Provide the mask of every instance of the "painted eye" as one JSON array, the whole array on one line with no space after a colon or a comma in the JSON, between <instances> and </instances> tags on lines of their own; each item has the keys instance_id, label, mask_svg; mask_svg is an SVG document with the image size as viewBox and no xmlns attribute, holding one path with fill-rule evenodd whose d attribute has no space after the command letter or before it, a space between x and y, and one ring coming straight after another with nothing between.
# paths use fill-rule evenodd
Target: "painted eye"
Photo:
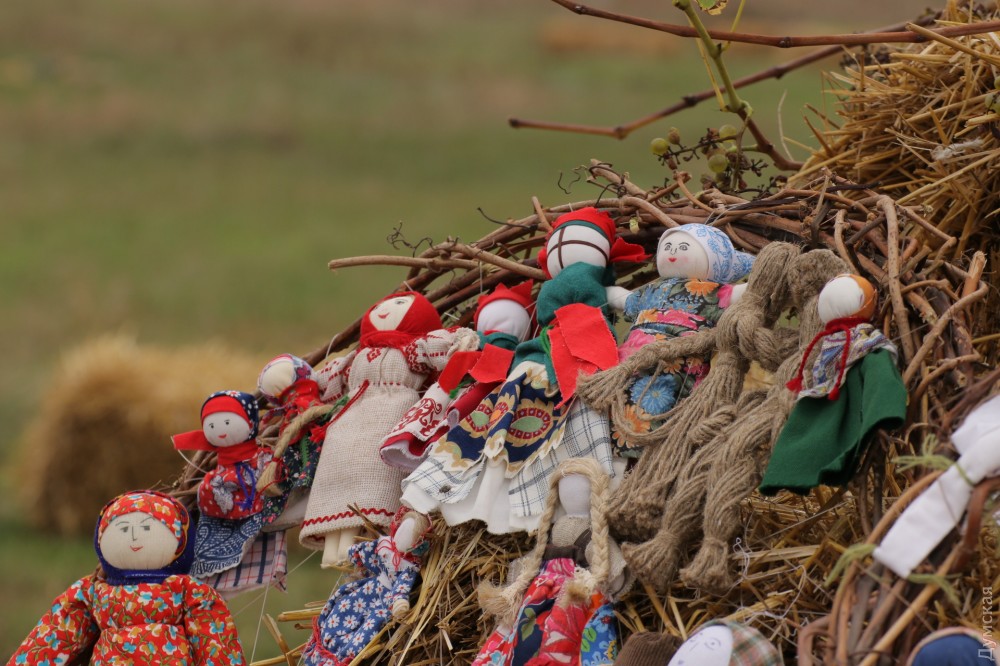
<instances>
[{"instance_id":1,"label":"painted eye","mask_svg":"<svg viewBox=\"0 0 1000 666\"><path fill-rule=\"evenodd\" d=\"M672 246L670 242L666 242L665 244L664 242L663 249L666 250L670 250Z\"/></svg>"},{"instance_id":2,"label":"painted eye","mask_svg":"<svg viewBox=\"0 0 1000 666\"><path fill-rule=\"evenodd\" d=\"M402 299L397 299L395 302L396 305L401 305L405 303L406 302Z\"/></svg>"},{"instance_id":3,"label":"painted eye","mask_svg":"<svg viewBox=\"0 0 1000 666\"><path fill-rule=\"evenodd\" d=\"M143 525L143 530L147 532L150 531L150 526L148 525Z\"/></svg>"},{"instance_id":4,"label":"painted eye","mask_svg":"<svg viewBox=\"0 0 1000 666\"><path fill-rule=\"evenodd\" d=\"M124 526L119 528L122 533L127 533L129 529L129 527L128 526Z\"/></svg>"},{"instance_id":5,"label":"painted eye","mask_svg":"<svg viewBox=\"0 0 1000 666\"><path fill-rule=\"evenodd\" d=\"M688 250L689 246L687 243L682 243L678 246L681 251L685 251Z\"/></svg>"},{"instance_id":6,"label":"painted eye","mask_svg":"<svg viewBox=\"0 0 1000 666\"><path fill-rule=\"evenodd\" d=\"M224 421L225 425L230 425L230 419L229 421L228 419Z\"/></svg>"},{"instance_id":7,"label":"painted eye","mask_svg":"<svg viewBox=\"0 0 1000 666\"><path fill-rule=\"evenodd\" d=\"M215 424L213 423L209 423L209 427L210 429L214 429Z\"/></svg>"}]
</instances>

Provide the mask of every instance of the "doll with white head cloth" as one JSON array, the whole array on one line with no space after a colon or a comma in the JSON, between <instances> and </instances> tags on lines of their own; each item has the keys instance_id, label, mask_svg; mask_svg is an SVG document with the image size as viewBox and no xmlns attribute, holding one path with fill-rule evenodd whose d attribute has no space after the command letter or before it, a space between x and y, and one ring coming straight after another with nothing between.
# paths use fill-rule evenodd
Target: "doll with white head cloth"
<instances>
[{"instance_id":1,"label":"doll with white head cloth","mask_svg":"<svg viewBox=\"0 0 1000 666\"><path fill-rule=\"evenodd\" d=\"M623 312L632 325L626 338L619 348L620 359L625 360L642 347L657 341L686 336L715 326L724 309L737 300L745 286L732 284L747 276L753 263L753 256L736 250L726 234L710 225L689 224L665 230L658 243L655 263L660 277L633 291L614 286L607 289L609 304ZM709 358L690 357L659 370L652 368L635 375L626 388L628 398L623 413L615 417L625 422L617 424L614 435L625 456L635 457L640 451L629 437L629 432L639 434L654 430L677 401L688 395L709 370Z\"/></svg>"},{"instance_id":2,"label":"doll with white head cloth","mask_svg":"<svg viewBox=\"0 0 1000 666\"><path fill-rule=\"evenodd\" d=\"M595 459L575 458L562 462L552 475L544 512L541 518L534 548L510 568L517 572L509 583L501 589L489 584L480 585L480 605L498 619L498 628L488 637L472 666L513 666L530 663L575 664L595 666L612 662L618 651L618 636L611 603L631 585L621 553L609 535L605 508L610 479Z\"/></svg>"}]
</instances>

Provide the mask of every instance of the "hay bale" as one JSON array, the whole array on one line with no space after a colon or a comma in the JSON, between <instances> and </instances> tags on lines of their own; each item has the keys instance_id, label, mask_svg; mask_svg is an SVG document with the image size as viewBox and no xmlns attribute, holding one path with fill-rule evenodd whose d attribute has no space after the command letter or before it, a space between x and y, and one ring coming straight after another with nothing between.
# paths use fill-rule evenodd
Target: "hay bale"
<instances>
[{"instance_id":1,"label":"hay bale","mask_svg":"<svg viewBox=\"0 0 1000 666\"><path fill-rule=\"evenodd\" d=\"M185 464L170 444L171 434L198 427L198 409L206 396L217 389L252 387L263 362L217 344L171 349L141 346L127 336L109 336L86 342L67 353L58 366L36 412L20 440L16 453L16 488L26 516L33 526L55 533L82 535L92 532L96 515L106 501L124 490L165 485L176 477L178 467Z\"/></svg>"}]
</instances>

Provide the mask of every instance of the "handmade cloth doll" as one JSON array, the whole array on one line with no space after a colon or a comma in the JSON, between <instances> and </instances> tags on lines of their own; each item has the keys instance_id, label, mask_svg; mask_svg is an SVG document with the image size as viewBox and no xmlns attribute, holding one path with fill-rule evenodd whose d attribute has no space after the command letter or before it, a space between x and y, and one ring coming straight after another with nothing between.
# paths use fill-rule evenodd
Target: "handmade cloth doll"
<instances>
[{"instance_id":1,"label":"handmade cloth doll","mask_svg":"<svg viewBox=\"0 0 1000 666\"><path fill-rule=\"evenodd\" d=\"M806 348L796 377L788 383L788 388L798 392L798 399L778 437L760 487L762 493L773 496L782 488L805 494L818 485L844 485L851 479L863 448L879 428L894 429L905 421L907 395L896 362L896 349L888 339L869 322L874 314L876 295L871 283L859 276L847 274L835 277L824 286L817 299L817 312L825 326Z\"/></svg>"},{"instance_id":2,"label":"handmade cloth doll","mask_svg":"<svg viewBox=\"0 0 1000 666\"><path fill-rule=\"evenodd\" d=\"M290 354L281 354L267 363L258 377L258 389L275 407L264 420L279 419L278 436L273 448L273 458L264 468L257 481L257 489L263 496L264 529L282 529L300 524L305 515L305 501L314 478L327 427L331 418L346 399L342 399L341 404L328 405L322 401L320 388L312 367L302 359Z\"/></svg>"},{"instance_id":3,"label":"handmade cloth doll","mask_svg":"<svg viewBox=\"0 0 1000 666\"><path fill-rule=\"evenodd\" d=\"M250 548L263 523L263 498L256 488L258 475L271 458L270 451L258 443L259 415L256 399L252 395L236 391L219 391L208 397L201 409L202 429L176 435L172 438L175 448L183 450L215 451L217 458L216 467L206 473L198 488L198 506L200 514L195 542L195 560L190 573L197 577L206 577L236 566Z\"/></svg>"},{"instance_id":4,"label":"handmade cloth doll","mask_svg":"<svg viewBox=\"0 0 1000 666\"><path fill-rule=\"evenodd\" d=\"M984 479L1000 473L1000 395L996 395L974 409L952 434L951 440L959 455L958 460L942 474L902 512L874 552L873 557L901 577L907 577L960 522L970 501L974 486Z\"/></svg>"},{"instance_id":5,"label":"handmade cloth doll","mask_svg":"<svg viewBox=\"0 0 1000 666\"><path fill-rule=\"evenodd\" d=\"M425 516L402 508L395 516L390 527L390 535L349 547L350 560L362 573L362 577L340 586L330 598L314 623L312 636L304 649L301 663L305 666L347 666L391 619L400 619L410 610L409 597L416 585L422 557L429 547L428 536L430 525Z\"/></svg>"},{"instance_id":6,"label":"handmade cloth doll","mask_svg":"<svg viewBox=\"0 0 1000 666\"><path fill-rule=\"evenodd\" d=\"M715 326L724 309L739 296L745 284L734 290L733 283L746 277L753 264L753 256L736 250L727 235L718 229L704 224L690 224L665 230L658 242L656 264L660 278L632 291L613 286L608 288L609 302L633 324L619 350L620 360L624 361L644 346L663 340L690 335L698 331ZM626 387L627 400L620 413L615 415L616 423L623 424L615 429L614 436L624 455L635 457L641 452L633 437L657 428L665 415L681 398L686 397L708 372L709 357L690 356L660 371L651 368L635 375Z\"/></svg>"},{"instance_id":7,"label":"handmade cloth doll","mask_svg":"<svg viewBox=\"0 0 1000 666\"><path fill-rule=\"evenodd\" d=\"M682 644L670 660L667 666L783 666L783 658L774 646L755 629L733 621L713 621L704 625Z\"/></svg>"},{"instance_id":8,"label":"handmade cloth doll","mask_svg":"<svg viewBox=\"0 0 1000 666\"><path fill-rule=\"evenodd\" d=\"M498 617L499 626L489 637L473 662L473 666L518 666L524 664L571 664L595 666L612 662L618 651L618 636L611 604L616 595L626 590L629 584L620 552L608 535L604 507L610 479L595 459L578 458L563 462L552 476L544 514L541 519L534 549L520 561L516 578L504 588L499 589L488 584L480 587L480 605ZM557 510L562 509L563 515L553 521Z\"/></svg>"},{"instance_id":9,"label":"handmade cloth doll","mask_svg":"<svg viewBox=\"0 0 1000 666\"><path fill-rule=\"evenodd\" d=\"M479 297L473 323L481 341L480 350L454 353L438 379L386 437L380 449L381 458L388 464L411 473L425 457L426 450L452 426L471 412L509 373L514 350L530 333L534 303L531 297L532 282L528 281L510 288L500 284L494 291Z\"/></svg>"},{"instance_id":10,"label":"handmade cloth doll","mask_svg":"<svg viewBox=\"0 0 1000 666\"><path fill-rule=\"evenodd\" d=\"M425 513L438 510L450 525L481 519L494 534L534 530L544 507L549 477L563 459L585 456L599 459L606 472L620 478L625 462L615 471L608 419L576 400L569 405L578 377L617 364L617 346L611 329L605 287L613 283L613 262L644 259L641 247L617 239L615 223L606 213L590 207L562 215L556 221L537 260L551 278L541 285L535 309L541 334L518 345L509 377L431 447L428 457L404 482L403 503Z\"/></svg>"},{"instance_id":11,"label":"handmade cloth doll","mask_svg":"<svg viewBox=\"0 0 1000 666\"><path fill-rule=\"evenodd\" d=\"M66 664L94 644L90 663L96 666L131 664L142 666L233 666L245 663L233 621L223 601L214 590L187 575L193 556L193 535L189 533L190 517L182 505L171 497L154 491L131 491L112 500L101 511L93 540L104 572L104 579L91 575L76 582L56 600L6 664L10 666L25 664Z\"/></svg>"},{"instance_id":12,"label":"handmade cloth doll","mask_svg":"<svg viewBox=\"0 0 1000 666\"><path fill-rule=\"evenodd\" d=\"M995 642L992 648L985 645L983 632L963 627L951 627L933 632L921 641L913 650L904 666L996 666L995 655Z\"/></svg>"},{"instance_id":13,"label":"handmade cloth doll","mask_svg":"<svg viewBox=\"0 0 1000 666\"><path fill-rule=\"evenodd\" d=\"M388 525L399 507L400 485L405 472L385 465L377 452L385 436L419 400L421 391L431 375L442 370L453 353L479 348L479 336L469 329L443 330L439 314L428 299L417 292L400 292L381 300L368 311L362 320L359 344L354 351L329 363L317 375L325 403L335 403L346 394L347 401L327 429L300 536L301 543L310 548L323 550L323 566L331 567L342 561L364 522L351 506L377 525Z\"/></svg>"}]
</instances>

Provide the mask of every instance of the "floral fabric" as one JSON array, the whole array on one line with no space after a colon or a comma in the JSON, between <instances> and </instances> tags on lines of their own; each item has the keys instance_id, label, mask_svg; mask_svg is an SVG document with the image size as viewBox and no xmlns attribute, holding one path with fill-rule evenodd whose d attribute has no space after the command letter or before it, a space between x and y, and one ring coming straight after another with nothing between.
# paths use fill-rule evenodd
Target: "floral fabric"
<instances>
[{"instance_id":1,"label":"floral fabric","mask_svg":"<svg viewBox=\"0 0 1000 666\"><path fill-rule=\"evenodd\" d=\"M593 666L612 663L618 650L617 634L609 602L598 592L586 603L556 603L561 591L576 571L576 564L570 557L547 560L526 591L513 630L505 632L499 629L491 634L473 662L473 666L538 666L563 663L568 666Z\"/></svg>"},{"instance_id":2,"label":"floral fabric","mask_svg":"<svg viewBox=\"0 0 1000 666\"><path fill-rule=\"evenodd\" d=\"M263 498L256 488L257 479L264 466L271 460L271 451L265 447L259 447L255 454L248 460L231 464L219 464L205 475L198 489L198 505L202 516L233 520L247 518L263 511Z\"/></svg>"},{"instance_id":3,"label":"floral fabric","mask_svg":"<svg viewBox=\"0 0 1000 666\"><path fill-rule=\"evenodd\" d=\"M392 607L397 600L407 599L415 586L418 573L417 565L409 560L403 559L393 547L390 537L382 537L377 540L354 545L348 551L352 562L369 575L341 586L331 597L314 623L313 634L302 655L302 666L347 666L390 620Z\"/></svg>"},{"instance_id":4,"label":"floral fabric","mask_svg":"<svg viewBox=\"0 0 1000 666\"><path fill-rule=\"evenodd\" d=\"M626 300L624 315L632 324L626 339L619 348L619 359L624 361L642 347L655 342L684 336L715 326L724 309L729 306L732 289L730 285L687 278L660 278L632 292ZM628 382L625 415L629 428L636 432L648 432L658 427L677 401L687 396L709 371L708 358L689 357L669 363L657 373L655 367L638 373ZM639 449L631 445L623 433L616 429L613 435L619 454L626 457L638 457Z\"/></svg>"},{"instance_id":5,"label":"floral fabric","mask_svg":"<svg viewBox=\"0 0 1000 666\"><path fill-rule=\"evenodd\" d=\"M846 372L868 354L881 349L886 349L895 361L898 355L896 348L882 332L870 323L863 323L851 328L850 344L845 357L846 331L837 331L825 336L819 346L819 351L810 370L811 381L807 387L802 389L798 395L799 399L810 397L826 397L841 386L846 378Z\"/></svg>"},{"instance_id":6,"label":"floral fabric","mask_svg":"<svg viewBox=\"0 0 1000 666\"><path fill-rule=\"evenodd\" d=\"M172 576L160 583L143 583L131 585L112 585L91 576L77 581L57 599L7 663L13 665L60 666L67 663L96 641L90 663L94 666L131 664L135 666L232 666L246 664L231 616L223 601L213 589L187 576Z\"/></svg>"}]
</instances>

